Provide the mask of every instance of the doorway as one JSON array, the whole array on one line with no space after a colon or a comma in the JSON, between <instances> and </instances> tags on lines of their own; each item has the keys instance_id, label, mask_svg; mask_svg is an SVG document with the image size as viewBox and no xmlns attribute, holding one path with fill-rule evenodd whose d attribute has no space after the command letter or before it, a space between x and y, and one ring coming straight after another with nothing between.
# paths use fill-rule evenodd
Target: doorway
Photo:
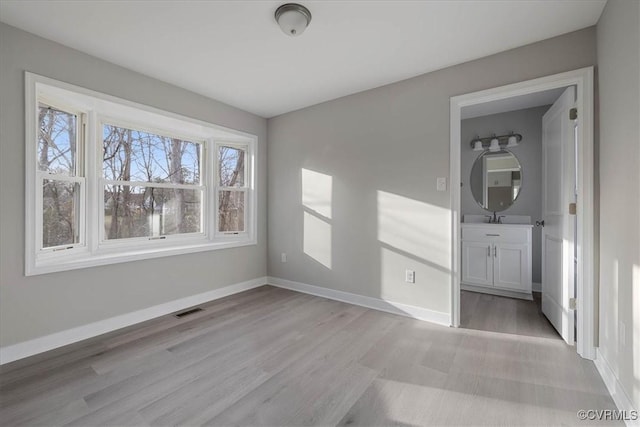
<instances>
[{"instance_id":1,"label":"doorway","mask_svg":"<svg viewBox=\"0 0 640 427\"><path fill-rule=\"evenodd\" d=\"M559 287L555 290L547 290L547 294L554 297L546 301L546 315L567 342L572 343L574 335L578 354L587 359L595 359L594 334L594 272L593 235L594 229L593 198L593 67L577 70L459 96L451 98L450 172L452 217L452 261L451 326L460 327L460 316L462 272L475 267L474 274L486 280L494 280L494 270L498 270L499 280L512 286L515 292L511 295L508 287L502 286L508 296L521 296L526 292L526 271L519 276L513 273L512 265L527 265L527 254L523 246L503 244L497 241L484 246L465 244L465 250L493 254L492 264L484 262L462 268L463 248L461 227L464 217L461 208L461 165L461 148L464 141L461 134L461 120L466 113L491 105L517 105L518 101L571 87L575 90L571 114L578 114L578 119L573 118L575 137L579 142L572 150L553 151L554 146L549 146L544 164L553 169L544 170L556 183L565 182L563 175L575 176L575 185L563 193L566 197L560 197L551 189L543 204L544 218L549 218L551 227L541 234L550 236L544 242L547 246L541 248L543 257L547 257L546 281ZM511 166L499 172L506 178L518 184L510 190L515 197L521 183L521 175ZM552 232L560 217L576 214L560 226L560 233ZM567 239L579 242L574 253L562 245ZM517 143L515 135L505 135L505 144ZM563 166L571 162L576 165L575 173ZM503 251L506 262L500 263L499 251ZM494 212L492 220L500 222L498 215ZM570 207L567 197L575 197ZM569 230L573 236L562 235ZM488 145L480 148L489 152ZM560 241L560 246L551 243ZM566 121L570 112L566 111ZM561 260L554 264L553 260Z\"/></svg>"}]
</instances>

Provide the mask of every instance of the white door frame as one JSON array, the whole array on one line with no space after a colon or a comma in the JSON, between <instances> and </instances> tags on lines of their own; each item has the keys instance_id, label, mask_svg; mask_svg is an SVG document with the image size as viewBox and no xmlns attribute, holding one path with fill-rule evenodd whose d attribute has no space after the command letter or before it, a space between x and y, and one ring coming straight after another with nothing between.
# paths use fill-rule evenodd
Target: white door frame
<instances>
[{"instance_id":1,"label":"white door frame","mask_svg":"<svg viewBox=\"0 0 640 427\"><path fill-rule=\"evenodd\" d=\"M578 247L577 290L576 296L577 316L576 328L577 352L584 358L594 360L596 355L595 346L595 306L594 297L595 293L594 210L594 74L593 66L580 69L453 97L450 101L450 151L451 241L452 252L451 265L452 276L450 325L458 328L460 320L460 283L461 261L460 226L461 219L460 204L461 192L460 188L461 176L460 166L461 140L461 111L463 107L574 85L576 86L576 104L578 111L578 137L580 142L577 155L578 159L577 231Z\"/></svg>"}]
</instances>

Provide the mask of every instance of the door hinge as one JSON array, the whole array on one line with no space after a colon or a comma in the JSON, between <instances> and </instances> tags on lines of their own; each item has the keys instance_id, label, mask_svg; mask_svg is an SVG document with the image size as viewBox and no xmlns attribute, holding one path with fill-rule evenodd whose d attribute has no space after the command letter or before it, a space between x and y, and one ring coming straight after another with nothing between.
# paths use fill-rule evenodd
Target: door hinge
<instances>
[{"instance_id":1,"label":"door hinge","mask_svg":"<svg viewBox=\"0 0 640 427\"><path fill-rule=\"evenodd\" d=\"M570 203L569 206L569 214L572 215L576 215L577 208L576 203Z\"/></svg>"},{"instance_id":2,"label":"door hinge","mask_svg":"<svg viewBox=\"0 0 640 427\"><path fill-rule=\"evenodd\" d=\"M578 112L577 108L571 108L569 112L569 116L570 120L576 120L578 116Z\"/></svg>"},{"instance_id":3,"label":"door hinge","mask_svg":"<svg viewBox=\"0 0 640 427\"><path fill-rule=\"evenodd\" d=\"M574 310L576 310L577 306L576 298L570 298L569 301L569 309Z\"/></svg>"}]
</instances>

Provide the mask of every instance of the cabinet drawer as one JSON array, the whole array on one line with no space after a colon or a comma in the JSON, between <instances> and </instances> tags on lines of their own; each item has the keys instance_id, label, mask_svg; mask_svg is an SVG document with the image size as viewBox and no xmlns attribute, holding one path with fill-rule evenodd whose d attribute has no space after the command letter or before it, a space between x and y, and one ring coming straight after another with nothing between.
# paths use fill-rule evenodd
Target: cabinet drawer
<instances>
[{"instance_id":1,"label":"cabinet drawer","mask_svg":"<svg viewBox=\"0 0 640 427\"><path fill-rule=\"evenodd\" d=\"M520 228L510 228L497 226L490 227L462 227L462 240L471 241L509 242L518 243L528 243L530 240L530 229Z\"/></svg>"}]
</instances>

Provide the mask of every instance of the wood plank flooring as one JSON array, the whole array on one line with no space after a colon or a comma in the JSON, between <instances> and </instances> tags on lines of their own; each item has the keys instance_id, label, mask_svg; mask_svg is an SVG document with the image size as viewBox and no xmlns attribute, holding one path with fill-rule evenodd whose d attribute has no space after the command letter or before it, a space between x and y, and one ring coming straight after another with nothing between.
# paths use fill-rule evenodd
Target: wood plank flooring
<instances>
[{"instance_id":1,"label":"wood plank flooring","mask_svg":"<svg viewBox=\"0 0 640 427\"><path fill-rule=\"evenodd\" d=\"M247 426L357 425L368 426L486 425L579 425L576 413L579 409L616 409L592 363L579 358L572 347L566 346L538 313L535 303L463 292L462 301L463 328L454 329L269 286L265 286L200 306L205 310L180 319L167 316L86 342L6 365L0 369L0 421L1 425L146 426L184 425Z\"/></svg>"},{"instance_id":2,"label":"wood plank flooring","mask_svg":"<svg viewBox=\"0 0 640 427\"><path fill-rule=\"evenodd\" d=\"M461 291L461 327L465 328L495 332L561 340L560 336L542 313L541 308L541 293L533 292L534 301L504 297L467 291Z\"/></svg>"}]
</instances>

